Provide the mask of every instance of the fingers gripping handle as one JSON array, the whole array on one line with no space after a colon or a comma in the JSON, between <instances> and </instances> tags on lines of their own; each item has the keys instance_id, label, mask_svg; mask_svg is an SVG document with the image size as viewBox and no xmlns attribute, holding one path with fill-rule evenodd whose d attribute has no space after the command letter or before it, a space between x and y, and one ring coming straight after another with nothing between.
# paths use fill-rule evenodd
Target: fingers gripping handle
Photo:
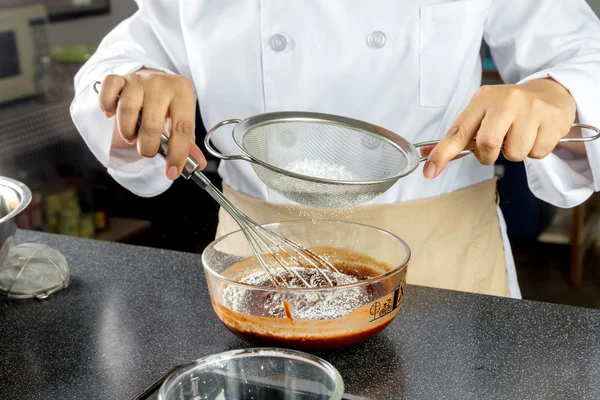
<instances>
[{"instance_id":1,"label":"fingers gripping handle","mask_svg":"<svg viewBox=\"0 0 600 400\"><path fill-rule=\"evenodd\" d=\"M600 129L596 127L591 125L581 124L573 124L571 128L577 128L593 130L596 134L593 136L578 138L564 138L558 141L561 143L583 143L590 142L596 140L600 138ZM433 140L431 141L421 142L414 145L417 149L423 147L437 145L441 140ZM474 149L466 149L462 151L456 156L472 154L474 153ZM426 156L420 156L420 162L426 161L428 157Z\"/></svg>"},{"instance_id":2,"label":"fingers gripping handle","mask_svg":"<svg viewBox=\"0 0 600 400\"><path fill-rule=\"evenodd\" d=\"M199 163L195 160L192 157L188 156L185 165L181 174L185 179L189 179L197 169L199 167ZM163 158L166 158L168 149L168 136L163 132L161 135L161 140L158 152ZM142 113L140 112L137 122L136 127L136 133L140 129L142 117ZM99 93L98 87L102 82L96 81L93 86L94 92Z\"/></svg>"},{"instance_id":3,"label":"fingers gripping handle","mask_svg":"<svg viewBox=\"0 0 600 400\"><path fill-rule=\"evenodd\" d=\"M433 140L431 141L421 142L414 145L416 149L423 147L436 145L441 141L439 140ZM458 154L457 157L461 155L467 155L475 152L474 151L473 149L465 149ZM420 162L426 161L428 157L429 156L421 156L420 158Z\"/></svg>"},{"instance_id":4,"label":"fingers gripping handle","mask_svg":"<svg viewBox=\"0 0 600 400\"><path fill-rule=\"evenodd\" d=\"M186 160L186 163L183 169L181 174L185 179L189 179L199 167L199 163L191 157L189 155ZM158 153L164 158L166 158L168 149L168 138L164 132L161 136L161 141Z\"/></svg>"}]
</instances>

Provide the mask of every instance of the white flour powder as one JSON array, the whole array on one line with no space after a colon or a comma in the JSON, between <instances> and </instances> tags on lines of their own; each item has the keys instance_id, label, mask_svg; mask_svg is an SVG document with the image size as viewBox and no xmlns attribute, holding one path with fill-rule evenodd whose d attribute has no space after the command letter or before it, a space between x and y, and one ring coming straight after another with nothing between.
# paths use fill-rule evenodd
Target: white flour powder
<instances>
[{"instance_id":1,"label":"white flour powder","mask_svg":"<svg viewBox=\"0 0 600 400\"><path fill-rule=\"evenodd\" d=\"M343 186L331 184L313 182L292 177L281 174L277 178L270 181L270 186L287 198L299 204L325 210L323 216L330 214L346 214L351 213L350 208L355 204L363 204L375 198L372 193L358 193L354 192L348 193ZM282 169L309 177L342 181L358 181L358 177L344 166L319 160L306 159L288 164Z\"/></svg>"},{"instance_id":2,"label":"white flour powder","mask_svg":"<svg viewBox=\"0 0 600 400\"><path fill-rule=\"evenodd\" d=\"M311 177L318 178L335 180L350 181L356 180L355 176L352 172L347 170L345 166L330 163L320 160L315 160L305 159L307 160L297 161L287 165L285 169L291 172Z\"/></svg>"},{"instance_id":3,"label":"white flour powder","mask_svg":"<svg viewBox=\"0 0 600 400\"><path fill-rule=\"evenodd\" d=\"M240 313L255 315L259 314L276 318L285 318L286 315L283 304L284 299L291 305L293 319L314 320L322 320L339 318L367 304L371 299L368 292L363 287L343 288L339 290L303 293L295 293L291 295L275 292L263 292L234 285L230 285L225 289L224 298L224 305L233 311ZM257 270L240 279L240 282L261 286L272 286L268 275L262 270ZM323 278L316 272L304 277L314 286L323 286ZM344 274L340 274L340 282L345 283L357 282L358 278ZM296 271L302 272L304 276L309 269L298 267L293 267ZM297 279L291 286L302 287Z\"/></svg>"}]
</instances>

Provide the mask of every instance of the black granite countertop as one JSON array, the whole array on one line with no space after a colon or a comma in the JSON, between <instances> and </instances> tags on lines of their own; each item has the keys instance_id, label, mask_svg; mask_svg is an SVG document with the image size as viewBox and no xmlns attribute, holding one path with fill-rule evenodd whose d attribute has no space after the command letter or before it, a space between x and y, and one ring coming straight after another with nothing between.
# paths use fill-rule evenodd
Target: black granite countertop
<instances>
[{"instance_id":1,"label":"black granite countertop","mask_svg":"<svg viewBox=\"0 0 600 400\"><path fill-rule=\"evenodd\" d=\"M211 307L199 255L182 253L28 232L19 232L17 243L32 242L49 244L63 253L71 264L72 286L44 301L0 299L0 398L4 400L23 399L130 399L174 365L219 352L249 346L226 330L217 319ZM347 350L317 354L335 365L343 377L348 393L379 399L545 399L600 399L600 311L541 303L408 286L403 309L390 327L369 342Z\"/></svg>"}]
</instances>

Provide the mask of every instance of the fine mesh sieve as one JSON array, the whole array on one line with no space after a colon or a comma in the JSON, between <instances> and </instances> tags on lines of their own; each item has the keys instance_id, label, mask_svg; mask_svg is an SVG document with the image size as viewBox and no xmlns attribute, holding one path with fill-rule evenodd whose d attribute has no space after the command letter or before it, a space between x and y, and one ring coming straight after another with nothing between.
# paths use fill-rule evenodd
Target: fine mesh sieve
<instances>
[{"instance_id":1,"label":"fine mesh sieve","mask_svg":"<svg viewBox=\"0 0 600 400\"><path fill-rule=\"evenodd\" d=\"M335 115L307 112L274 112L253 116L243 120L235 119L222 121L209 130L205 138L205 146L212 155L223 160L242 160L250 162L258 177L268 186L290 200L302 205L323 208L343 208L361 205L376 198L385 192L401 178L413 172L426 157L421 157L418 148L437 144L437 140L412 144L400 136L384 128L365 122ZM243 154L237 155L224 155L212 147L210 140L212 134L221 127L230 124L236 124L232 132L233 141ZM595 130L598 135L592 137L563 139L564 142L585 142L600 138L600 129L588 125L576 124L572 126ZM300 171L292 167L300 164L314 167ZM471 154L473 150L463 150L460 155Z\"/></svg>"},{"instance_id":2,"label":"fine mesh sieve","mask_svg":"<svg viewBox=\"0 0 600 400\"><path fill-rule=\"evenodd\" d=\"M347 118L324 114L293 112L281 112L258 115L244 120L230 120L221 122L208 132L204 142L209 152L219 158L227 160L240 159L251 162L255 173L265 184L285 197L299 204L323 208L343 208L359 205L370 201L389 189L400 178L413 171L418 165L420 157L415 147L401 137L376 126ZM232 123L237 124L233 130L233 140L243 155L226 156L213 149L210 143L210 135L220 127ZM312 173L301 173L290 167L301 164L321 165L321 170L312 168ZM333 176L342 170L345 179Z\"/></svg>"}]
</instances>

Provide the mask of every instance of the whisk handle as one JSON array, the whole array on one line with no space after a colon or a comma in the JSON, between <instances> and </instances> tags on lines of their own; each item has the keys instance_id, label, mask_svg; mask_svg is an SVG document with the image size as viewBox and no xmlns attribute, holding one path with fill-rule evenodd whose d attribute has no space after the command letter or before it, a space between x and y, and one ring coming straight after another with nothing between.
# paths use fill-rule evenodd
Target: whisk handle
<instances>
[{"instance_id":1,"label":"whisk handle","mask_svg":"<svg viewBox=\"0 0 600 400\"><path fill-rule=\"evenodd\" d=\"M207 190L211 196L217 200L214 195L211 189L218 190L210 181L204 174L197 170L199 163L190 156L188 156L184 167L181 174L182 177L189 180L190 178L203 189ZM161 138L161 142L158 153L160 155L164 158L166 158L168 147L168 137L162 132Z\"/></svg>"},{"instance_id":2,"label":"whisk handle","mask_svg":"<svg viewBox=\"0 0 600 400\"><path fill-rule=\"evenodd\" d=\"M181 176L185 178L185 179L189 179L194 173L197 169L200 164L189 155L186 160L186 163L182 171ZM158 153L165 158L166 158L168 147L168 143L169 137L163 132L161 136L161 141Z\"/></svg>"},{"instance_id":3,"label":"whisk handle","mask_svg":"<svg viewBox=\"0 0 600 400\"><path fill-rule=\"evenodd\" d=\"M183 170L181 175L186 179L189 179L197 169L199 165L199 163L189 156L188 156ZM168 136L163 132L161 136L161 141L160 146L158 152L163 158L166 158L168 146ZM137 133L140 129L142 119L142 115L140 111L136 125L136 131ZM96 93L99 94L98 86L102 83L100 81L96 81L93 85L93 88Z\"/></svg>"},{"instance_id":4,"label":"whisk handle","mask_svg":"<svg viewBox=\"0 0 600 400\"><path fill-rule=\"evenodd\" d=\"M437 145L440 141L441 140L430 140L432 141L427 141L414 144L414 147L418 149L422 147ZM475 152L474 151L473 149L466 149L462 151L456 156L463 155L467 155ZM426 156L421 156L420 158L420 162L422 162L427 161L428 157Z\"/></svg>"}]
</instances>

